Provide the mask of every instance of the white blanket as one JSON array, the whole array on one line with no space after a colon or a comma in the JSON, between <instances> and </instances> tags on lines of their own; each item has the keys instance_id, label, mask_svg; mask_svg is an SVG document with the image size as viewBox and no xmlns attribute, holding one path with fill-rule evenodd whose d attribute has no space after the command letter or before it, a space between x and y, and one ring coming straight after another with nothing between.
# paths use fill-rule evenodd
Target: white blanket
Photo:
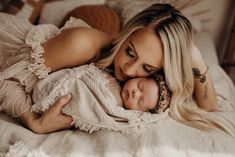
<instances>
[{"instance_id":1,"label":"white blanket","mask_svg":"<svg viewBox=\"0 0 235 157\"><path fill-rule=\"evenodd\" d=\"M4 115L1 115L0 122L0 144L0 152L3 154L7 153L7 155L11 157L15 156L20 157L30 156L39 157L49 156L54 157L127 157L134 156L141 157L145 156L164 157L186 157L190 156L195 157L235 157L235 139L221 132L213 132L207 133L184 125L175 121L169 116L163 119L159 120L157 124L149 124L143 127L140 127L137 133L129 136L124 135L119 132L103 130L89 134L76 130L69 130L43 135L38 135L33 133L29 130L21 126ZM233 85L226 74L218 66L213 68L216 76L216 80L223 83L216 83L216 90L221 89L220 103L223 103L225 112L224 115L231 121L235 123L234 114L235 116L234 105L234 92L235 90ZM228 102L232 99L232 103Z\"/></svg>"},{"instance_id":2,"label":"white blanket","mask_svg":"<svg viewBox=\"0 0 235 157\"><path fill-rule=\"evenodd\" d=\"M129 134L135 132L138 128L140 126L150 123L156 122L160 119L166 117L168 113L166 112L158 114L152 114L147 112L143 112L131 110L126 110L122 107L118 106L117 102L114 96L108 87L109 85L108 79L105 71L100 69L93 64L85 65L74 68L68 69L63 69L58 71L51 74L46 78L39 81L36 85L33 92L33 100L34 104L32 107L32 111L37 112L42 112L47 110L56 100L58 98L66 94L71 93L72 97L71 101L61 110L64 114L72 116L74 125L80 129L90 133L96 131L103 129L111 130L115 131L119 131L125 134Z\"/></svg>"}]
</instances>

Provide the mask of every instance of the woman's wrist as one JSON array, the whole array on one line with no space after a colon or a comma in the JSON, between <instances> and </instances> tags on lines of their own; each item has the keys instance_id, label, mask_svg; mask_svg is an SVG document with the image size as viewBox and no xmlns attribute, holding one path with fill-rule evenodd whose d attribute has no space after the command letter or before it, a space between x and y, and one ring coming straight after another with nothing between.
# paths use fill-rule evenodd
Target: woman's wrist
<instances>
[{"instance_id":1,"label":"woman's wrist","mask_svg":"<svg viewBox=\"0 0 235 157\"><path fill-rule=\"evenodd\" d=\"M31 130L36 133L41 134L48 133L61 130L68 129L71 127L72 117L64 114L61 111L62 107L63 107L70 101L71 97L70 93L69 95L61 97L50 107L48 111L39 116L37 114L30 111L28 111L24 113L19 117L23 124Z\"/></svg>"},{"instance_id":2,"label":"woman's wrist","mask_svg":"<svg viewBox=\"0 0 235 157\"><path fill-rule=\"evenodd\" d=\"M40 119L37 114L30 111L27 111L25 112L19 117L22 123L28 128L32 131L36 133L43 133L42 130L42 128L40 126Z\"/></svg>"}]
</instances>

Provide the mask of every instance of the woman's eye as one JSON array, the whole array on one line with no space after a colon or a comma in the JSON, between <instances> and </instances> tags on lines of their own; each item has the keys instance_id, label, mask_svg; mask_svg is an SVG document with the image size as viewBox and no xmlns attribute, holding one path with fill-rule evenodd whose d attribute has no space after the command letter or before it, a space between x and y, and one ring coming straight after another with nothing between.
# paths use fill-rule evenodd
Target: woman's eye
<instances>
[{"instance_id":1,"label":"woman's eye","mask_svg":"<svg viewBox=\"0 0 235 157\"><path fill-rule=\"evenodd\" d=\"M132 58L136 57L135 56L135 54L133 50L129 47L128 46L125 50L126 54Z\"/></svg>"},{"instance_id":2,"label":"woman's eye","mask_svg":"<svg viewBox=\"0 0 235 157\"><path fill-rule=\"evenodd\" d=\"M147 68L144 66L143 65L143 69L146 71L144 72L151 73L153 72Z\"/></svg>"}]
</instances>

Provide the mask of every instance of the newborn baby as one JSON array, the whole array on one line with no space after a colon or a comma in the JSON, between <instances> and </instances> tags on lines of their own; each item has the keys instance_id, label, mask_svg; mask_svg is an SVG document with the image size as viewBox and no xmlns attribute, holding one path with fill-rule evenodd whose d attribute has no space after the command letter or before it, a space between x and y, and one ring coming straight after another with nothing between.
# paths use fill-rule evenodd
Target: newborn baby
<instances>
[{"instance_id":1,"label":"newborn baby","mask_svg":"<svg viewBox=\"0 0 235 157\"><path fill-rule=\"evenodd\" d=\"M114 77L105 71L98 68L95 65L91 64L69 69L65 69L52 73L46 78L39 81L35 87L33 93L33 100L34 104L32 107L32 111L40 113L46 111L56 100L58 98L66 94L71 93L72 97L71 101L62 109L62 113L72 116L75 122L76 126L83 130L90 132L102 128L107 128L115 130L123 130L124 124L123 122L126 122L126 127L140 126L140 121L144 120L147 123L154 121L154 117L144 118L142 112L146 112L149 111L153 113L159 113L166 110L169 105L170 99L170 94L164 81L160 75L155 78L157 79L147 78L134 78L129 80L121 87ZM155 116L156 120L159 118ZM130 124L134 122L137 124ZM132 112L137 111L139 112Z\"/></svg>"},{"instance_id":2,"label":"newborn baby","mask_svg":"<svg viewBox=\"0 0 235 157\"><path fill-rule=\"evenodd\" d=\"M124 85L121 91L121 95L123 102L123 104L126 109L133 110L143 111L144 112L153 110L157 105L158 104L159 96L159 87L157 83L154 79L146 78L134 78L129 80L124 84Z\"/></svg>"},{"instance_id":3,"label":"newborn baby","mask_svg":"<svg viewBox=\"0 0 235 157\"><path fill-rule=\"evenodd\" d=\"M163 111L168 107L169 103L169 95L168 90L162 76L159 75L155 77L157 78L133 78L127 81L122 88L122 89L119 88L120 92L121 90L120 95L116 94L115 96L118 97L120 96L123 102L124 103L121 103L125 109L132 110L136 110L144 112L150 112L157 113L161 111ZM161 95L161 102L159 105L159 98ZM168 102L165 103L167 104L163 104L163 100ZM166 95L163 94L168 94Z\"/></svg>"}]
</instances>

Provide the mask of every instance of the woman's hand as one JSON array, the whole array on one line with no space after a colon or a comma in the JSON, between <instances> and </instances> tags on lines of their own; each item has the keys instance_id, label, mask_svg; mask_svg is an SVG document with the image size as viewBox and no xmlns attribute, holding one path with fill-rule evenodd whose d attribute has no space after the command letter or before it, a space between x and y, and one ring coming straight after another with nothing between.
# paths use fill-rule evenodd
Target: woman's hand
<instances>
[{"instance_id":1,"label":"woman's hand","mask_svg":"<svg viewBox=\"0 0 235 157\"><path fill-rule=\"evenodd\" d=\"M64 115L61 111L62 107L66 105L70 100L71 99L71 95L66 95L57 100L50 108L49 110L44 113L40 117L38 116L34 113L30 111L23 113L22 116L20 116L21 121L29 128L34 132L39 134L48 133L60 130L67 129L71 127L72 117L70 116Z\"/></svg>"}]
</instances>

